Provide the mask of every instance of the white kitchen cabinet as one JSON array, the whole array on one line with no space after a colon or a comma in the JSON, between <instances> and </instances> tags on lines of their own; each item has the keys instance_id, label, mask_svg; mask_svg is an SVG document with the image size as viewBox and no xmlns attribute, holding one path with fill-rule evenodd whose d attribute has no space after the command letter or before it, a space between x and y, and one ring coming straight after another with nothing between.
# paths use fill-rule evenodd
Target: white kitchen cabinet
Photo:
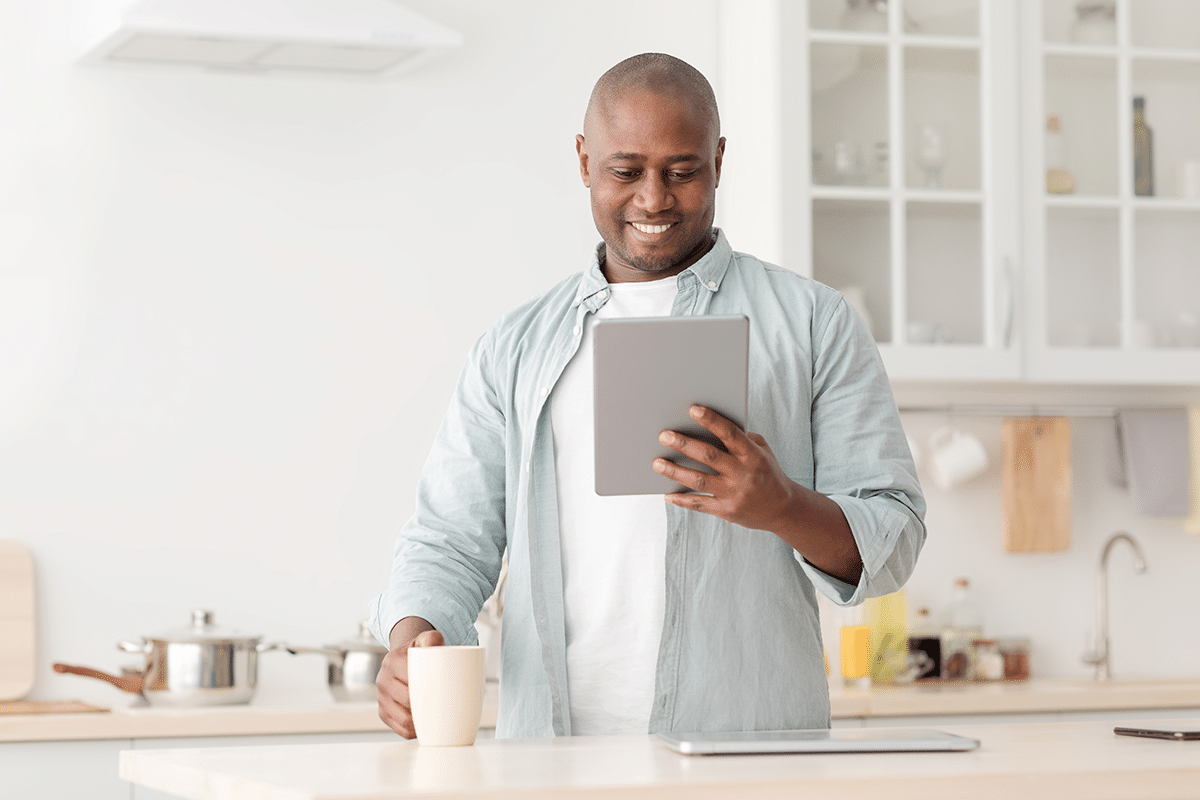
<instances>
[{"instance_id":1,"label":"white kitchen cabinet","mask_svg":"<svg viewBox=\"0 0 1200 800\"><path fill-rule=\"evenodd\" d=\"M1190 0L1142 0L1116 3L1114 44L1073 42L1077 0L807 0L772 5L776 27L756 33L781 39L774 76L738 74L725 88L777 94L780 143L766 133L749 144L763 176L773 161L782 170L780 239L783 263L848 293L868 318L891 377L898 381L1180 384L1200 383L1200 199L1184 196L1183 165L1200 155L1200 4ZM1133 195L1132 100L1144 96L1154 137L1156 196ZM1047 193L1045 131L1048 114L1060 117L1067 162L1077 184L1072 194ZM743 207L762 200L735 185L725 201Z\"/></svg>"},{"instance_id":2,"label":"white kitchen cabinet","mask_svg":"<svg viewBox=\"0 0 1200 800\"><path fill-rule=\"evenodd\" d=\"M1022 75L1024 162L1025 263L1027 271L1027 376L1038 381L1186 384L1200 382L1200 186L1189 192L1181 174L1189 161L1200 174L1200 5L1189 0L1124 0L1116 4L1110 35L1081 34L1074 0L1046 0L1022 5ZM1134 184L1133 98L1145 98L1147 120L1153 132L1154 196L1137 195ZM1060 118L1066 164L1075 179L1075 191L1065 194L1048 194L1044 179L1045 121L1050 114Z\"/></svg>"},{"instance_id":3,"label":"white kitchen cabinet","mask_svg":"<svg viewBox=\"0 0 1200 800\"><path fill-rule=\"evenodd\" d=\"M0 744L0 797L24 800L131 800L131 785L117 776L118 753L130 746L130 740L84 740L59 742L8 742Z\"/></svg>"},{"instance_id":4,"label":"white kitchen cabinet","mask_svg":"<svg viewBox=\"0 0 1200 800\"><path fill-rule=\"evenodd\" d=\"M1012 46L1017 31L1011 5L987 0L893 3L812 0L797 5L783 4L782 102L804 109L784 114L785 140L812 157L793 161L797 179L784 182L784 217L794 222L784 240L786 263L848 294L868 320L893 379L1016 380L1021 374L1021 353L1014 328L1020 241L1017 230L1016 125L1013 112L1017 70Z\"/></svg>"}]
</instances>

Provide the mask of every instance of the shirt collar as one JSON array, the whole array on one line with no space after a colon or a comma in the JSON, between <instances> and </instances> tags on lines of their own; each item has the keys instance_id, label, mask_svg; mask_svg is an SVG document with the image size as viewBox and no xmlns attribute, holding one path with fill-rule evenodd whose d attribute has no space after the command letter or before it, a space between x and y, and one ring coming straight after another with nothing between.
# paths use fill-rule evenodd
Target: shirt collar
<instances>
[{"instance_id":1,"label":"shirt collar","mask_svg":"<svg viewBox=\"0 0 1200 800\"><path fill-rule=\"evenodd\" d=\"M714 227L713 231L716 239L712 248L703 256L679 275L693 273L701 286L713 292L718 290L731 261L733 252L722 229ZM604 256L605 248L604 242L600 242L594 247L588 268L582 274L578 291L573 304L577 305L601 292L607 292L609 285L600 268L600 264Z\"/></svg>"}]
</instances>

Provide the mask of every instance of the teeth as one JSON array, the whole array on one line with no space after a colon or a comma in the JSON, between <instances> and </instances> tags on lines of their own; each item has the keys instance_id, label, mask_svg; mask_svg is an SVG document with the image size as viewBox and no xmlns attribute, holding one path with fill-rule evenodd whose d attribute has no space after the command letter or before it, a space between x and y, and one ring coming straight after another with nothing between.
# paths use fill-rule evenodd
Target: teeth
<instances>
[{"instance_id":1,"label":"teeth","mask_svg":"<svg viewBox=\"0 0 1200 800\"><path fill-rule=\"evenodd\" d=\"M650 225L635 222L631 223L638 231L649 234L656 234L665 232L670 226L670 224Z\"/></svg>"}]
</instances>

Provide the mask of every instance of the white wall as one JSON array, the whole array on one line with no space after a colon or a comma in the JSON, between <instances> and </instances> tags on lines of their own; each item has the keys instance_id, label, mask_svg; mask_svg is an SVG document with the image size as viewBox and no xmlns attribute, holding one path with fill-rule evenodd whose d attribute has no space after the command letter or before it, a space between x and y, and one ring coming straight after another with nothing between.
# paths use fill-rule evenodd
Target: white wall
<instances>
[{"instance_id":1,"label":"white wall","mask_svg":"<svg viewBox=\"0 0 1200 800\"><path fill-rule=\"evenodd\" d=\"M469 345L499 313L584 266L596 236L573 146L592 84L604 69L638 51L667 50L716 75L716 2L617 0L598 5L544 1L408 0L407 5L463 32L465 47L416 73L387 83L74 67L82 35L127 0L24 0L0 4L0 487L0 536L26 542L36 563L39 647L36 697L118 701L115 688L49 670L55 660L114 670L130 660L114 643L183 624L191 607L212 608L218 622L270 638L316 645L349 637L386 579L395 532L411 511L415 480ZM260 698L326 684L321 659L267 653L260 662Z\"/></svg>"},{"instance_id":2,"label":"white wall","mask_svg":"<svg viewBox=\"0 0 1200 800\"><path fill-rule=\"evenodd\" d=\"M468 346L497 314L582 266L595 235L572 143L594 78L618 59L643 50L666 50L718 75L717 0L611 0L603 4L473 0L408 0L407 5L461 30L466 47L410 76L388 83L84 68L72 65L85 29L124 5L124 0L23 0L0 4L0 537L20 539L34 552L38 584L38 698L121 699L108 685L50 672L54 660L112 669L131 661L114 643L182 624L191 607L211 607L222 623L271 638L315 645L348 637L386 579L394 533L411 511L414 482ZM1198 631L1188 615L1189 573L1200 548L1168 522L1135 519L1126 500L1105 488L1089 455L1098 447L1091 423L1077 426L1076 545L1064 556L1007 556L1000 553L998 477L994 472L951 496L930 492L930 542L910 588L912 603L938 604L955 574L975 578L997 632L1035 636L1035 669L1061 677L1087 674L1075 661L1090 624L1094 564L1103 535L1124 526L1142 538L1152 572L1133 579L1120 552L1113 571L1115 668L1119 674L1196 674ZM267 654L260 665L260 699L324 689L324 664L317 659ZM969 423L999 453L995 421ZM727 176L739 166L736 135L724 161ZM907 418L918 434L938 420Z\"/></svg>"}]
</instances>

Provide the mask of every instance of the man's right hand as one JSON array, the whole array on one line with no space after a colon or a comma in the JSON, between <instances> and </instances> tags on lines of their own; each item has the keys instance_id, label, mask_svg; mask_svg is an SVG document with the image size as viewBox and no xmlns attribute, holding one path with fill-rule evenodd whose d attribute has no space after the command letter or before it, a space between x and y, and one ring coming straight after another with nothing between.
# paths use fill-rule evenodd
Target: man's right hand
<instances>
[{"instance_id":1,"label":"man's right hand","mask_svg":"<svg viewBox=\"0 0 1200 800\"><path fill-rule=\"evenodd\" d=\"M389 651L383 660L376 681L378 692L378 710L380 718L393 730L405 738L413 739L416 735L412 720L408 686L407 653L409 647L444 645L444 636L425 620L417 617L407 617L398 622L393 628L389 637Z\"/></svg>"}]
</instances>

